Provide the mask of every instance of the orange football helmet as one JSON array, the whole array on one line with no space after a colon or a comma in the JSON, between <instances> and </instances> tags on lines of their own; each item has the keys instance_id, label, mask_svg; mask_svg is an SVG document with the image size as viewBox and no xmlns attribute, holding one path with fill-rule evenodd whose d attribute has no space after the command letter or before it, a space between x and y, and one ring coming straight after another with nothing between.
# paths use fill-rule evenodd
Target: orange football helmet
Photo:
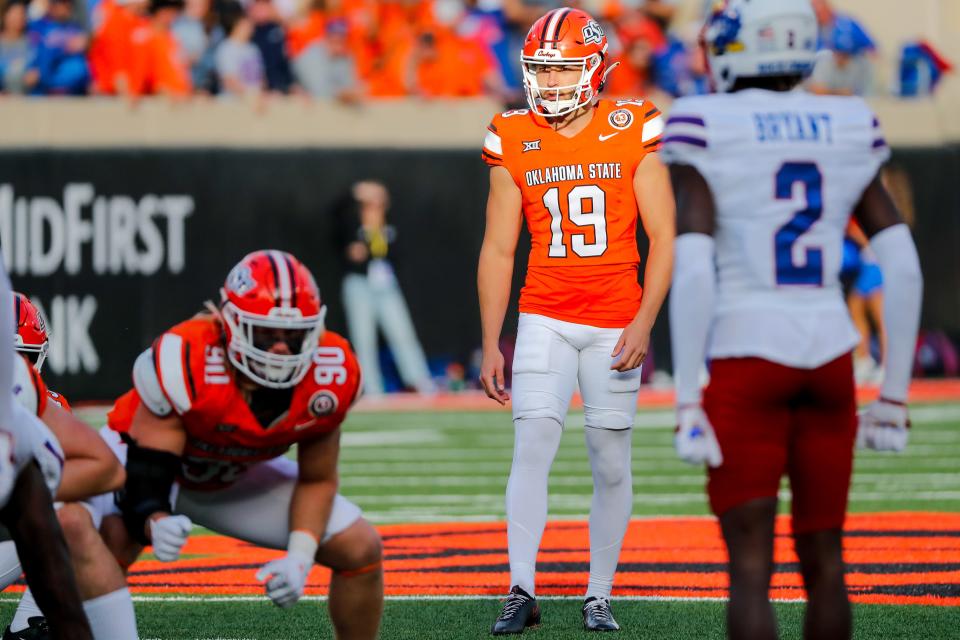
<instances>
[{"instance_id":1,"label":"orange football helmet","mask_svg":"<svg viewBox=\"0 0 960 640\"><path fill-rule=\"evenodd\" d=\"M225 325L228 357L234 366L259 385L272 388L289 388L299 383L307 372L318 347L318 341L323 331L326 307L321 304L319 290L311 273L300 261L288 253L275 250L260 250L247 255L231 270L221 291L220 313ZM276 352L274 346L281 342L286 344L286 353Z\"/></svg>"},{"instance_id":2,"label":"orange football helmet","mask_svg":"<svg viewBox=\"0 0 960 640\"><path fill-rule=\"evenodd\" d=\"M536 21L530 29L524 43L521 59L524 86L528 104L534 112L550 117L565 115L592 103L597 99L607 77L616 65L608 66L606 62L608 42L602 27L587 13L578 9L560 8L549 12ZM573 85L546 88L540 87L537 78L537 69L548 66L578 66L581 71L579 82ZM560 97L573 90L573 97Z\"/></svg>"},{"instance_id":3,"label":"orange football helmet","mask_svg":"<svg viewBox=\"0 0 960 640\"><path fill-rule=\"evenodd\" d=\"M27 296L21 293L14 292L14 313L17 324L17 330L15 338L15 351L22 353L32 362L35 369L39 374L49 351L49 336L44 319L38 309Z\"/></svg>"}]
</instances>

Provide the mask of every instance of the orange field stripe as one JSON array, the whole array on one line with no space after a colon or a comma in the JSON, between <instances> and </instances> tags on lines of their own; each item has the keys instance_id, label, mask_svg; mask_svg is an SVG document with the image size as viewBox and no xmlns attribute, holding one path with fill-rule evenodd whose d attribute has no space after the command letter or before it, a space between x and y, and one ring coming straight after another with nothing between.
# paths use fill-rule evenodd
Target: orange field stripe
<instances>
[{"instance_id":1,"label":"orange field stripe","mask_svg":"<svg viewBox=\"0 0 960 640\"><path fill-rule=\"evenodd\" d=\"M928 513L851 514L846 524L845 557L848 564L847 582L853 601L866 603L960 606L960 514ZM387 595L501 595L507 590L508 571L504 522L395 525L380 527L385 549L385 587ZM629 523L613 594L674 598L722 598L727 596L726 554L716 521L708 518L641 519ZM253 575L262 564L283 554L222 536L200 535L190 538L184 551L188 557L171 565L150 559L135 564L128 579L133 592L142 594L259 595L264 591ZM538 560L538 593L545 595L578 595L584 592L589 566L589 529L585 522L549 522ZM783 516L776 522L775 563L770 596L781 599L803 599L803 586L789 534L789 520ZM331 571L316 566L309 576L307 594L325 595Z\"/></svg>"}]
</instances>

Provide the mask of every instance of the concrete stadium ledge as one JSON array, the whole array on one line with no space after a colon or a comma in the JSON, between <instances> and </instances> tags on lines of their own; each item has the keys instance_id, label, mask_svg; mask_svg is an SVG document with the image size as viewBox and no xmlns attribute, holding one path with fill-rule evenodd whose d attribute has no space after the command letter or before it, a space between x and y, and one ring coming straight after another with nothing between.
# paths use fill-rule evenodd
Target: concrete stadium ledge
<instances>
[{"instance_id":1,"label":"concrete stadium ledge","mask_svg":"<svg viewBox=\"0 0 960 640\"><path fill-rule=\"evenodd\" d=\"M299 98L270 98L261 109L245 102L198 98L188 103L174 104L165 99L146 99L133 108L125 100L102 98L23 98L3 97L0 102L0 149L35 148L174 148L219 147L256 148L451 148L480 149L486 125L501 106L489 100L434 100L406 99L371 102L356 107ZM930 100L874 99L870 101L882 122L888 143L894 146L935 146L960 141L960 103L953 97ZM670 105L659 104L666 111Z\"/></svg>"}]
</instances>

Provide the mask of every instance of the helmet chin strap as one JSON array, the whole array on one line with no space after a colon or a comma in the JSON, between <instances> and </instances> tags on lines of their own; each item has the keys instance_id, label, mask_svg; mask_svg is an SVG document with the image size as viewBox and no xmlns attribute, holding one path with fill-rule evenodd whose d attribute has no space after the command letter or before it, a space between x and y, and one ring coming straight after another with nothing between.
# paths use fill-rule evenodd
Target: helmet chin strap
<instances>
[{"instance_id":1,"label":"helmet chin strap","mask_svg":"<svg viewBox=\"0 0 960 640\"><path fill-rule=\"evenodd\" d=\"M604 72L598 87L598 93L603 89L606 83L608 78L615 68L616 69L622 63L618 62L615 62L607 68Z\"/></svg>"}]
</instances>

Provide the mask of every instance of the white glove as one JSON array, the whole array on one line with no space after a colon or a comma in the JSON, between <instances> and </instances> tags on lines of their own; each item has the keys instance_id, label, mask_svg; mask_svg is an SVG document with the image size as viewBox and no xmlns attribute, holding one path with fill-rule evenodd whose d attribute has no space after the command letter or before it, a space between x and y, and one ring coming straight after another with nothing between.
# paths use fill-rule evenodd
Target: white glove
<instances>
[{"instance_id":1,"label":"white glove","mask_svg":"<svg viewBox=\"0 0 960 640\"><path fill-rule=\"evenodd\" d=\"M171 562L177 560L192 528L192 521L185 515L173 515L150 521L150 530L153 552L157 559L163 562Z\"/></svg>"},{"instance_id":2,"label":"white glove","mask_svg":"<svg viewBox=\"0 0 960 640\"><path fill-rule=\"evenodd\" d=\"M723 457L712 426L701 406L697 405L678 406L677 415L678 424L674 437L674 444L678 456L687 463L695 465L706 463L711 467L719 467L723 462Z\"/></svg>"},{"instance_id":3,"label":"white glove","mask_svg":"<svg viewBox=\"0 0 960 640\"><path fill-rule=\"evenodd\" d=\"M276 605L282 608L293 606L303 595L308 574L314 563L314 559L304 554L291 550L286 556L270 562L263 566L256 574L256 580L266 584L266 594Z\"/></svg>"},{"instance_id":4,"label":"white glove","mask_svg":"<svg viewBox=\"0 0 960 640\"><path fill-rule=\"evenodd\" d=\"M882 398L866 406L859 414L859 422L857 434L857 448L867 448L879 451L887 451L902 452L907 444L909 432L909 423L906 405L882 399Z\"/></svg>"},{"instance_id":5,"label":"white glove","mask_svg":"<svg viewBox=\"0 0 960 640\"><path fill-rule=\"evenodd\" d=\"M17 475L16 466L13 461L13 440L14 436L5 430L0 430L0 508L6 506L11 494L16 481Z\"/></svg>"}]
</instances>

